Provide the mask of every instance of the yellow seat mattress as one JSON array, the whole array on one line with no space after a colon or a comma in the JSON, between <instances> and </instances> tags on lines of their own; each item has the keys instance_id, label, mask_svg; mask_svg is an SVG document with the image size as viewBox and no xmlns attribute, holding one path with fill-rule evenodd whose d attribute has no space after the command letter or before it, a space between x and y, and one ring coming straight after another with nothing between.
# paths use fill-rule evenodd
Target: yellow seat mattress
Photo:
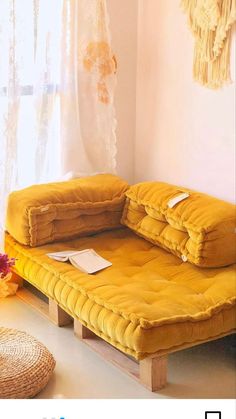
<instances>
[{"instance_id":1,"label":"yellow seat mattress","mask_svg":"<svg viewBox=\"0 0 236 419\"><path fill-rule=\"evenodd\" d=\"M222 268L200 268L182 260L136 235L127 228L80 238L65 242L49 244L34 248L19 244L10 235L6 234L6 252L12 257L17 257L16 269L17 273L31 283L49 297L57 301L62 308L102 338L120 350L138 359L142 359L152 354L161 354L220 337L232 333L235 328L235 313L236 279L235 265ZM93 275L83 273L68 263L61 263L48 258L45 253L72 249L79 250L92 248L104 257L112 262L112 266Z\"/></svg>"}]
</instances>

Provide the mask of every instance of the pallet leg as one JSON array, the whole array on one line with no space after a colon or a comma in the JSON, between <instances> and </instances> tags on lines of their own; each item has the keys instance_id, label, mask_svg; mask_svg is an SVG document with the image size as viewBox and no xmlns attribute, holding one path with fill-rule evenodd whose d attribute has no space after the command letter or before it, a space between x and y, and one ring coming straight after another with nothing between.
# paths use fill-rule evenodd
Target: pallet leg
<instances>
[{"instance_id":1,"label":"pallet leg","mask_svg":"<svg viewBox=\"0 0 236 419\"><path fill-rule=\"evenodd\" d=\"M81 339L84 339L91 338L95 337L95 334L86 327L76 319L74 319L74 332L77 337Z\"/></svg>"},{"instance_id":2,"label":"pallet leg","mask_svg":"<svg viewBox=\"0 0 236 419\"><path fill-rule=\"evenodd\" d=\"M61 326L65 326L71 323L72 322L72 318L54 301L55 300L49 299L49 300L49 317L53 322L54 323L60 327Z\"/></svg>"},{"instance_id":3,"label":"pallet leg","mask_svg":"<svg viewBox=\"0 0 236 419\"><path fill-rule=\"evenodd\" d=\"M18 289L22 288L23 286L23 281L24 281L22 277L21 277L13 271L12 272L12 276L10 281L13 283L17 284L18 285Z\"/></svg>"},{"instance_id":4,"label":"pallet leg","mask_svg":"<svg viewBox=\"0 0 236 419\"><path fill-rule=\"evenodd\" d=\"M167 356L163 356L161 357L151 358L147 358L140 361L139 370L140 368L140 382L146 387L153 392L159 390L165 386L167 382Z\"/></svg>"}]
</instances>

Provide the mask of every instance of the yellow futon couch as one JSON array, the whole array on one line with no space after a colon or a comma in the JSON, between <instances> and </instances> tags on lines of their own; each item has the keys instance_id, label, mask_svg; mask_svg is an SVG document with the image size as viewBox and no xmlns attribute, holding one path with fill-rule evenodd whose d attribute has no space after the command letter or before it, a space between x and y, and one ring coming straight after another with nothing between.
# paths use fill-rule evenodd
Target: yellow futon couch
<instances>
[{"instance_id":1,"label":"yellow futon couch","mask_svg":"<svg viewBox=\"0 0 236 419\"><path fill-rule=\"evenodd\" d=\"M15 270L18 275L26 280L48 297L52 308L50 312L55 316L55 307L59 325L62 313L74 319L76 334L88 341L99 335L102 346L107 341L109 349L113 347L139 361L139 372L131 369L129 356L124 362L130 372L153 391L165 386L167 355L172 352L231 334L235 331L236 269L236 233L235 206L201 193L159 182L145 182L129 187L125 181L114 175L99 175L64 182L32 186L23 190L14 192L9 197L7 215L6 252L17 259ZM46 253L72 249L79 250L91 248L111 262L112 266L92 275L85 274L68 263L63 263L49 259ZM124 355L116 350L118 363Z\"/></svg>"}]
</instances>

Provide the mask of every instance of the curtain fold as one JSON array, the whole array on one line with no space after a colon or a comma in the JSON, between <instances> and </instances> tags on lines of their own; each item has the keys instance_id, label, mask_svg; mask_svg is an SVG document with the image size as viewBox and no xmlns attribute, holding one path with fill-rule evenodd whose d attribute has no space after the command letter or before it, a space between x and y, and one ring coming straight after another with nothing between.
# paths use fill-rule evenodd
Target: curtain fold
<instances>
[{"instance_id":1,"label":"curtain fold","mask_svg":"<svg viewBox=\"0 0 236 419\"><path fill-rule=\"evenodd\" d=\"M116 77L116 61L111 49L108 14L105 0L5 0L0 3L0 50L2 59L0 68L0 227L4 229L4 209L7 195L13 190L25 187L31 184L59 180L69 173L76 175L91 174L97 172L116 172L116 138L115 133L116 123L113 99Z\"/></svg>"},{"instance_id":2,"label":"curtain fold","mask_svg":"<svg viewBox=\"0 0 236 419\"><path fill-rule=\"evenodd\" d=\"M61 115L62 139L64 152L62 161L64 173L68 172L73 165L73 171L81 173L102 172L114 172L116 165L115 157L116 151L115 129L116 125L113 102L113 95L115 83L116 62L111 50L108 23L108 18L105 1L84 0L76 1L65 0L63 4L63 43L62 76ZM79 149L80 159L75 158L79 143ZM69 149L65 147L68 138L70 138ZM77 121L75 126L71 124L71 120ZM73 155L75 160L70 160Z\"/></svg>"}]
</instances>

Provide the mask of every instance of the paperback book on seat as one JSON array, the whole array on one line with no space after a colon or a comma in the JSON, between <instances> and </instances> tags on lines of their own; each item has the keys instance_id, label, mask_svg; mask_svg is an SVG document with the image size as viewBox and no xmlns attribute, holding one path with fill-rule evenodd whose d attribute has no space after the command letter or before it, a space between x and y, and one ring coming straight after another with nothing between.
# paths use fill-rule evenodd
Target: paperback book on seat
<instances>
[{"instance_id":1,"label":"paperback book on seat","mask_svg":"<svg viewBox=\"0 0 236 419\"><path fill-rule=\"evenodd\" d=\"M51 258L60 262L65 262L69 261L72 265L80 270L85 273L92 274L108 267L112 265L112 263L108 261L99 255L92 249L86 249L81 251L77 251L71 250L52 253L46 255Z\"/></svg>"}]
</instances>

